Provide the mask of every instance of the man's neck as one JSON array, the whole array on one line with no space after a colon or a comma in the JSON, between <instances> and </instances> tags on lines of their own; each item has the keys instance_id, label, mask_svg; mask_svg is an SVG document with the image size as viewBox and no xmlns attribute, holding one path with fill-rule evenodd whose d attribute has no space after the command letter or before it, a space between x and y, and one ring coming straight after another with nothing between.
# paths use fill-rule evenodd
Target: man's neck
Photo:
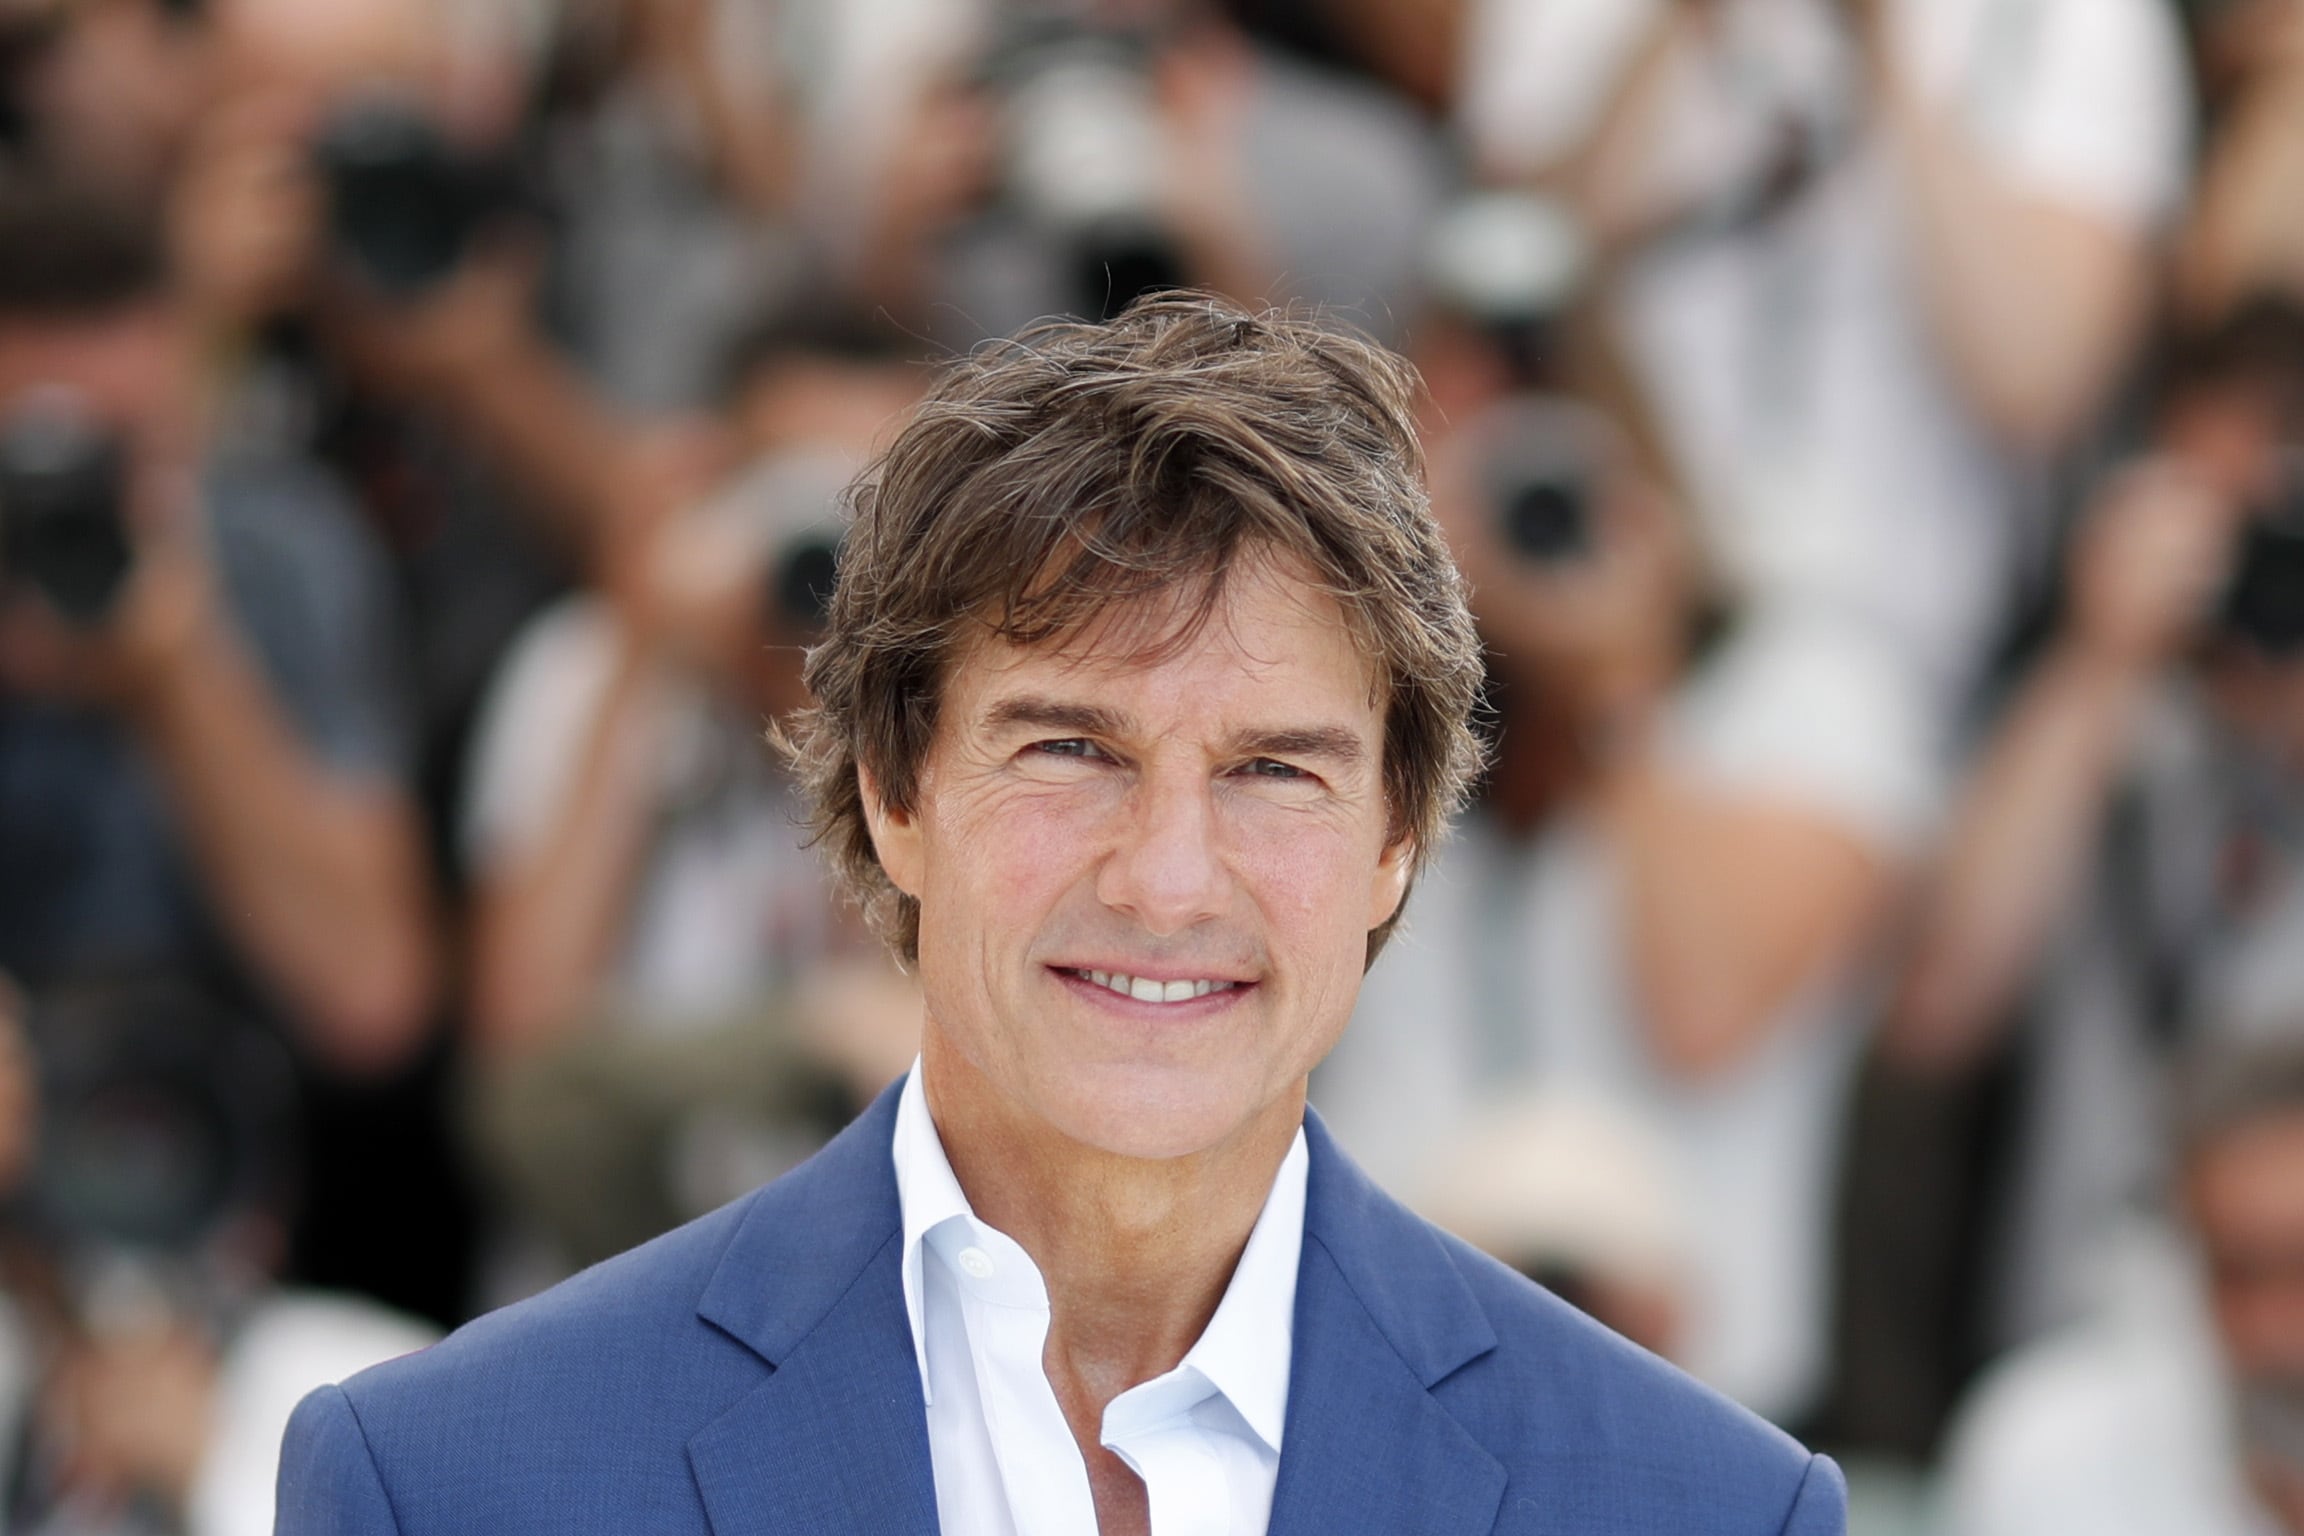
<instances>
[{"instance_id":1,"label":"man's neck","mask_svg":"<svg viewBox=\"0 0 2304 1536\"><path fill-rule=\"evenodd\" d=\"M1302 1094L1288 1096L1226 1142L1183 1158L1157 1160L1120 1156L1061 1135L1004 1105L971 1066L931 1031L923 1044L923 1088L949 1163L977 1216L1015 1240L1040 1268L1050 1299L1051 1325L1045 1357L1051 1381L1069 1399L1068 1387L1084 1391L1098 1411L1122 1390L1175 1368L1203 1332L1220 1302L1302 1120Z\"/></svg>"}]
</instances>

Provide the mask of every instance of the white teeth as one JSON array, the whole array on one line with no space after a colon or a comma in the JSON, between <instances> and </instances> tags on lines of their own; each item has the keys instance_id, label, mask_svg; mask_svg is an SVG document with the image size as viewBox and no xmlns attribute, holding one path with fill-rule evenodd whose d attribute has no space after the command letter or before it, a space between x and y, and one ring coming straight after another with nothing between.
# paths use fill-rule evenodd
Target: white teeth
<instances>
[{"instance_id":1,"label":"white teeth","mask_svg":"<svg viewBox=\"0 0 2304 1536\"><path fill-rule=\"evenodd\" d=\"M1174 1003L1232 989L1238 983L1205 979L1162 982L1151 978L1131 977L1124 973L1110 973L1098 970L1077 972L1100 986L1140 1001Z\"/></svg>"}]
</instances>

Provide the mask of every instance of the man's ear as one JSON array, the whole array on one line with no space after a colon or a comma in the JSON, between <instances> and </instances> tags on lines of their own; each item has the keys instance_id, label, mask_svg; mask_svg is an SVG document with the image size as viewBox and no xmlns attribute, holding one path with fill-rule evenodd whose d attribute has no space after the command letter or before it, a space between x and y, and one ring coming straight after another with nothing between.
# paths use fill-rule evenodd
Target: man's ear
<instances>
[{"instance_id":1,"label":"man's ear","mask_svg":"<svg viewBox=\"0 0 2304 1536\"><path fill-rule=\"evenodd\" d=\"M881 867L893 885L904 894L918 899L923 881L923 851L918 821L913 812L889 806L882 798L875 776L861 763L857 769L859 789L867 825Z\"/></svg>"},{"instance_id":2,"label":"man's ear","mask_svg":"<svg viewBox=\"0 0 2304 1536\"><path fill-rule=\"evenodd\" d=\"M1413 838L1402 837L1388 846L1380 857L1371 885L1368 928L1372 930L1381 926L1395 915L1405 897L1415 865L1416 844Z\"/></svg>"}]
</instances>

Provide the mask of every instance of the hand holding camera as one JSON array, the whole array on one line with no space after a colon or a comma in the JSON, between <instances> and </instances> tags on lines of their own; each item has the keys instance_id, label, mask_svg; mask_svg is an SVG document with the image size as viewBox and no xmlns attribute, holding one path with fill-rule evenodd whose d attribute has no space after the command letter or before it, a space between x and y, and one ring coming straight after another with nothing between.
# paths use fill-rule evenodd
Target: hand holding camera
<instances>
[{"instance_id":1,"label":"hand holding camera","mask_svg":"<svg viewBox=\"0 0 2304 1536\"><path fill-rule=\"evenodd\" d=\"M636 508L630 522L602 546L600 583L635 642L665 660L704 676L742 680L772 648L787 652L819 633L829 604L841 538L837 498L854 466L844 453L793 448L769 455L703 497Z\"/></svg>"},{"instance_id":2,"label":"hand holding camera","mask_svg":"<svg viewBox=\"0 0 2304 1536\"><path fill-rule=\"evenodd\" d=\"M171 258L184 299L210 335L228 337L242 333L297 302L316 257L322 192L306 151L302 119L292 105L256 94L220 105L193 136L167 210Z\"/></svg>"},{"instance_id":3,"label":"hand holding camera","mask_svg":"<svg viewBox=\"0 0 2304 1536\"><path fill-rule=\"evenodd\" d=\"M1693 573L1684 538L1659 493L1638 475L1619 432L1594 410L1561 397L1508 396L1471 423L1445 454L1435 454L1434 495L1473 591L1475 608L1491 647L1506 667L1531 677L1580 709L1604 713L1655 697L1677 671L1692 599Z\"/></svg>"},{"instance_id":4,"label":"hand holding camera","mask_svg":"<svg viewBox=\"0 0 2304 1536\"><path fill-rule=\"evenodd\" d=\"M2160 459L2135 467L2114 483L2076 544L2070 578L2071 610L2067 625L2068 642L2088 661L2128 676L2170 663L2210 619L2220 593L2226 589L2234 563L2234 535L2241 513L2230 501L2174 460Z\"/></svg>"},{"instance_id":5,"label":"hand holding camera","mask_svg":"<svg viewBox=\"0 0 2304 1536\"><path fill-rule=\"evenodd\" d=\"M140 481L149 482L127 439L66 390L38 390L0 410L0 686L40 696L122 705L134 699L179 654L207 611L212 596L208 568L183 528L139 529L135 506Z\"/></svg>"}]
</instances>

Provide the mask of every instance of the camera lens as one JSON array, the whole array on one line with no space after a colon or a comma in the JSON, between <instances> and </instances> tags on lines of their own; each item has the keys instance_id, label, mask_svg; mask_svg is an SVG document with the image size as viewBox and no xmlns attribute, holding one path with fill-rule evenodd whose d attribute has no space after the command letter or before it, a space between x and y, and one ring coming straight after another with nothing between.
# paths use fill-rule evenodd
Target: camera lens
<instances>
[{"instance_id":1,"label":"camera lens","mask_svg":"<svg viewBox=\"0 0 2304 1536\"><path fill-rule=\"evenodd\" d=\"M132 558L124 526L127 462L125 445L72 395L42 390L12 409L0 423L0 517L10 575L40 589L65 617L79 624L96 624L108 613L127 575Z\"/></svg>"},{"instance_id":2,"label":"camera lens","mask_svg":"<svg viewBox=\"0 0 2304 1536\"><path fill-rule=\"evenodd\" d=\"M775 569L770 594L772 617L793 628L812 632L823 628L828 619L837 572L839 549L838 539L815 537L801 539L787 549Z\"/></svg>"},{"instance_id":3,"label":"camera lens","mask_svg":"<svg viewBox=\"0 0 2304 1536\"><path fill-rule=\"evenodd\" d=\"M2293 508L2282 515L2257 517L2244 531L2235 575L2225 598L2221 620L2227 632L2267 656L2286 659L2304 654L2304 522L2297 521Z\"/></svg>"},{"instance_id":4,"label":"camera lens","mask_svg":"<svg viewBox=\"0 0 2304 1536\"><path fill-rule=\"evenodd\" d=\"M1530 479L1511 489L1502 500L1501 523L1505 543L1514 553L1528 559L1543 562L1577 558L1589 549L1589 496L1582 482L1563 476Z\"/></svg>"},{"instance_id":5,"label":"camera lens","mask_svg":"<svg viewBox=\"0 0 2304 1536\"><path fill-rule=\"evenodd\" d=\"M456 270L490 211L481 173L461 161L435 124L413 105L381 96L343 108L323 129L316 151L328 188L329 226L337 247L370 282L384 292L404 299L433 289Z\"/></svg>"}]
</instances>

